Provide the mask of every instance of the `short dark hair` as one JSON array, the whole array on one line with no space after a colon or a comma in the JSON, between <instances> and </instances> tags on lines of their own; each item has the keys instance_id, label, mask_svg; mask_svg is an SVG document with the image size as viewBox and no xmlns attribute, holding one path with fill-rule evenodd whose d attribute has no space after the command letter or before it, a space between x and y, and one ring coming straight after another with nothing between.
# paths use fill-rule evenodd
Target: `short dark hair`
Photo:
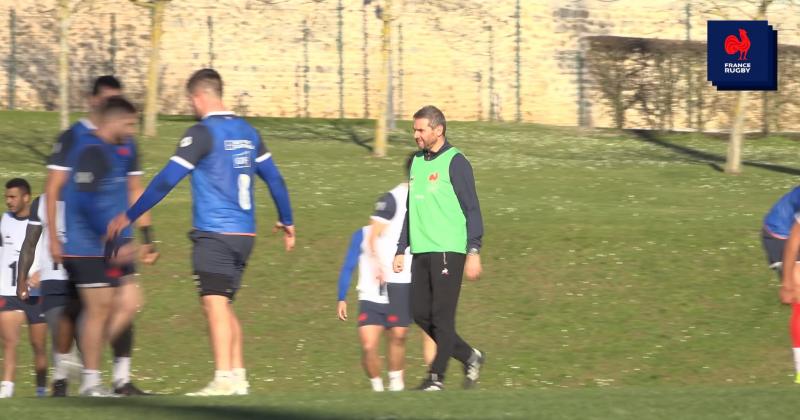
<instances>
[{"instance_id":1,"label":"short dark hair","mask_svg":"<svg viewBox=\"0 0 800 420\"><path fill-rule=\"evenodd\" d=\"M429 127L434 128L438 126L442 126L443 130L443 136L446 132L446 120L444 115L441 110L436 107L432 105L427 105L422 108L416 112L413 116L414 120L421 119L429 119Z\"/></svg>"},{"instance_id":2,"label":"short dark hair","mask_svg":"<svg viewBox=\"0 0 800 420\"><path fill-rule=\"evenodd\" d=\"M410 176L410 172L412 164L414 159L418 153L419 152L415 151L411 153L410 153L406 159L404 163L404 166L406 175Z\"/></svg>"},{"instance_id":3,"label":"short dark hair","mask_svg":"<svg viewBox=\"0 0 800 420\"><path fill-rule=\"evenodd\" d=\"M95 79L92 88L92 96L97 96L103 88L122 90L122 84L115 76L111 75L104 75Z\"/></svg>"},{"instance_id":4,"label":"short dark hair","mask_svg":"<svg viewBox=\"0 0 800 420\"><path fill-rule=\"evenodd\" d=\"M209 88L221 98L223 94L223 82L220 74L215 69L205 68L195 72L188 80L186 86L188 92L192 93L197 89L202 87L205 88Z\"/></svg>"},{"instance_id":5,"label":"short dark hair","mask_svg":"<svg viewBox=\"0 0 800 420\"><path fill-rule=\"evenodd\" d=\"M112 96L105 101L100 107L99 112L100 115L105 116L116 113L131 114L137 114L137 109L132 103L122 96Z\"/></svg>"},{"instance_id":6,"label":"short dark hair","mask_svg":"<svg viewBox=\"0 0 800 420\"><path fill-rule=\"evenodd\" d=\"M27 180L20 178L14 178L10 180L5 184L6 189L18 188L25 194L31 195L31 189L30 185Z\"/></svg>"}]
</instances>

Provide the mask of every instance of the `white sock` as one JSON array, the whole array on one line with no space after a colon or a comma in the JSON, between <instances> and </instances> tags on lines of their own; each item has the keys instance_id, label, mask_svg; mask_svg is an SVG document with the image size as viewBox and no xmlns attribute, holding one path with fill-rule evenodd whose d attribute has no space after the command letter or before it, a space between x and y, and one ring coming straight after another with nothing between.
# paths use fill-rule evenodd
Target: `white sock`
<instances>
[{"instance_id":1,"label":"white sock","mask_svg":"<svg viewBox=\"0 0 800 420\"><path fill-rule=\"evenodd\" d=\"M797 375L798 374L800 374L800 348L796 347L794 349L793 347L793 352L795 367Z\"/></svg>"},{"instance_id":2,"label":"white sock","mask_svg":"<svg viewBox=\"0 0 800 420\"><path fill-rule=\"evenodd\" d=\"M101 382L100 371L96 370L83 369L82 376L82 380L80 390L82 392L88 389L98 386Z\"/></svg>"},{"instance_id":3,"label":"white sock","mask_svg":"<svg viewBox=\"0 0 800 420\"><path fill-rule=\"evenodd\" d=\"M389 381L389 387L390 391L400 391L404 390L403 370L396 371L388 371Z\"/></svg>"},{"instance_id":4,"label":"white sock","mask_svg":"<svg viewBox=\"0 0 800 420\"><path fill-rule=\"evenodd\" d=\"M2 397L11 397L13 396L14 388L14 383L10 381L4 381L0 382L0 389L2 389Z\"/></svg>"},{"instance_id":5,"label":"white sock","mask_svg":"<svg viewBox=\"0 0 800 420\"><path fill-rule=\"evenodd\" d=\"M62 380L67 379L69 371L66 361L70 360L72 354L66 353L54 353L54 369L53 380Z\"/></svg>"},{"instance_id":6,"label":"white sock","mask_svg":"<svg viewBox=\"0 0 800 420\"><path fill-rule=\"evenodd\" d=\"M247 381L246 370L245 368L234 368L232 371L232 376L233 380L237 382L242 381Z\"/></svg>"},{"instance_id":7,"label":"white sock","mask_svg":"<svg viewBox=\"0 0 800 420\"><path fill-rule=\"evenodd\" d=\"M113 384L116 389L130 382L130 375L131 357L115 357L113 364Z\"/></svg>"},{"instance_id":8,"label":"white sock","mask_svg":"<svg viewBox=\"0 0 800 420\"><path fill-rule=\"evenodd\" d=\"M233 375L231 371L226 371L216 370L214 380L217 381L231 381L233 376Z\"/></svg>"},{"instance_id":9,"label":"white sock","mask_svg":"<svg viewBox=\"0 0 800 420\"><path fill-rule=\"evenodd\" d=\"M384 390L383 379L380 377L376 377L370 379L373 391L378 392L383 392Z\"/></svg>"}]
</instances>

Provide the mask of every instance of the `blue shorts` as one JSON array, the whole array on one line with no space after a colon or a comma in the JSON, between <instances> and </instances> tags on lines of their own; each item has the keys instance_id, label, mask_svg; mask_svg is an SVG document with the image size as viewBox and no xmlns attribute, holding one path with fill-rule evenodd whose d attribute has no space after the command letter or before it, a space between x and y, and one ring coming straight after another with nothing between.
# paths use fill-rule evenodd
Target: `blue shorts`
<instances>
[{"instance_id":1,"label":"blue shorts","mask_svg":"<svg viewBox=\"0 0 800 420\"><path fill-rule=\"evenodd\" d=\"M383 326L384 328L407 327L411 324L410 303L410 284L388 283L387 288L389 300L389 304L376 303L371 301L361 300L360 304L358 322L358 326L375 325Z\"/></svg>"},{"instance_id":2,"label":"blue shorts","mask_svg":"<svg viewBox=\"0 0 800 420\"><path fill-rule=\"evenodd\" d=\"M16 296L0 296L0 312L7 311L17 311L24 312L27 318L28 324L38 324L46 322L44 312L42 309L42 300L39 296L29 297L28 301L23 301Z\"/></svg>"}]
</instances>

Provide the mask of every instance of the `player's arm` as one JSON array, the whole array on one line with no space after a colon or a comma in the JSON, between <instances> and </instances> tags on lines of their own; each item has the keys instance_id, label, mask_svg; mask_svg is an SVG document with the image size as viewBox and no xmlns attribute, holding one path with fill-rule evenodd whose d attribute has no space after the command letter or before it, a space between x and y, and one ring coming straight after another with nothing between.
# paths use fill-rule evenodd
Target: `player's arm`
<instances>
[{"instance_id":1,"label":"player's arm","mask_svg":"<svg viewBox=\"0 0 800 420\"><path fill-rule=\"evenodd\" d=\"M475 280L480 276L482 269L479 252L482 244L483 228L482 216L478 199L472 167L463 155L459 154L452 159L449 170L450 176L454 191L466 220L467 236L467 255L464 272L468 279Z\"/></svg>"},{"instance_id":2,"label":"player's arm","mask_svg":"<svg viewBox=\"0 0 800 420\"><path fill-rule=\"evenodd\" d=\"M792 227L789 236L786 241L783 258L782 285L783 292L788 292L790 289L794 294L795 302L800 304L800 279L796 272L798 267L796 263L797 257L800 250L800 224L796 220Z\"/></svg>"},{"instance_id":3,"label":"player's arm","mask_svg":"<svg viewBox=\"0 0 800 420\"><path fill-rule=\"evenodd\" d=\"M259 143L258 156L255 160L256 168L256 172L261 179L266 183L269 188L272 199L276 206L279 217L279 221L276 225L276 230L280 229L284 231L284 235L286 250L289 251L294 247L295 241L295 231L288 189L280 172L275 164L271 154L262 140Z\"/></svg>"},{"instance_id":4,"label":"player's arm","mask_svg":"<svg viewBox=\"0 0 800 420\"><path fill-rule=\"evenodd\" d=\"M352 234L345 260L340 271L338 283L338 297L337 314L339 319L343 321L347 319L347 309L346 298L353 272L357 266L363 237L363 229L359 229Z\"/></svg>"},{"instance_id":5,"label":"player's arm","mask_svg":"<svg viewBox=\"0 0 800 420\"><path fill-rule=\"evenodd\" d=\"M37 256L36 252L43 229L38 214L40 202L40 198L38 196L31 204L30 214L25 236L22 244L18 261L18 273L17 294L20 299L27 300L28 296L28 275L36 260Z\"/></svg>"},{"instance_id":6,"label":"player's arm","mask_svg":"<svg viewBox=\"0 0 800 420\"><path fill-rule=\"evenodd\" d=\"M376 203L374 211L370 219L370 224L371 228L367 240L367 248L377 270L376 277L380 283L385 283L385 276L383 272L383 264L378 253L377 244L378 237L381 237L390 223L391 219L395 216L397 209L396 201L391 193L387 193L380 198Z\"/></svg>"},{"instance_id":7,"label":"player's arm","mask_svg":"<svg viewBox=\"0 0 800 420\"><path fill-rule=\"evenodd\" d=\"M143 263L151 265L155 263L159 256L154 241L154 234L152 226L151 212L147 211L137 220L136 224L140 231L143 245L140 250L140 259ZM136 144L132 139L133 155L127 173L128 184L129 206L135 204L145 191L142 180L144 172L141 167L138 151Z\"/></svg>"},{"instance_id":8,"label":"player's arm","mask_svg":"<svg viewBox=\"0 0 800 420\"><path fill-rule=\"evenodd\" d=\"M400 236L398 239L398 247L393 262L393 270L396 274L402 272L403 268L405 267L404 262L405 251L409 246L409 217L408 206L410 195L410 190L406 202L406 210Z\"/></svg>"},{"instance_id":9,"label":"player's arm","mask_svg":"<svg viewBox=\"0 0 800 420\"><path fill-rule=\"evenodd\" d=\"M67 158L76 141L71 129L62 133L54 144L52 153L48 159L47 166L48 171L45 186L45 192L48 198L46 201L46 214L47 220L57 220L57 203L61 198L60 194L62 189L67 182L72 169ZM49 223L47 227L49 238L53 239L49 241L50 247L49 251L51 253L54 263L62 263L62 248L55 223Z\"/></svg>"},{"instance_id":10,"label":"player's arm","mask_svg":"<svg viewBox=\"0 0 800 420\"><path fill-rule=\"evenodd\" d=\"M179 143L176 151L167 164L151 181L138 199L125 213L118 216L110 223L107 230L110 238L116 237L123 229L138 219L165 198L174 187L195 168L196 164L212 150L212 139L206 127L198 124L189 129Z\"/></svg>"}]
</instances>

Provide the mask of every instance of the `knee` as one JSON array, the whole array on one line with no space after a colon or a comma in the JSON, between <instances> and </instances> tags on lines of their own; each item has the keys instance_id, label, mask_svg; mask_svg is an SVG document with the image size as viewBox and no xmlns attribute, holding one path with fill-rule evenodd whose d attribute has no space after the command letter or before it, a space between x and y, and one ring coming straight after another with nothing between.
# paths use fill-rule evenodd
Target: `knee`
<instances>
[{"instance_id":1,"label":"knee","mask_svg":"<svg viewBox=\"0 0 800 420\"><path fill-rule=\"evenodd\" d=\"M362 342L362 352L366 355L377 354L379 344L376 340L376 342Z\"/></svg>"}]
</instances>

